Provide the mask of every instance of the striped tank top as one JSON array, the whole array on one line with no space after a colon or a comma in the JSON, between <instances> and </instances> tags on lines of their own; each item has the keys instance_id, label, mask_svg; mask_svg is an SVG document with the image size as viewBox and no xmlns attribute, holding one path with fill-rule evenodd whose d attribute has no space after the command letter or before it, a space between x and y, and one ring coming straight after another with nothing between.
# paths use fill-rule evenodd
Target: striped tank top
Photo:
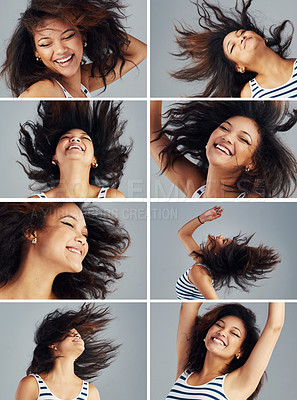
<instances>
[{"instance_id":1,"label":"striped tank top","mask_svg":"<svg viewBox=\"0 0 297 400\"><path fill-rule=\"evenodd\" d=\"M206 187L206 185L204 185L199 188L193 193L192 198L201 198L201 196L205 193ZM246 193L244 192L240 194L236 197L239 198L244 198L246 195Z\"/></svg>"},{"instance_id":2,"label":"striped tank top","mask_svg":"<svg viewBox=\"0 0 297 400\"><path fill-rule=\"evenodd\" d=\"M187 381L188 377L192 374L188 371L184 371L175 383L170 392L166 398L166 400L224 400L228 400L228 399L224 392L224 382L226 375L219 376L208 382L202 385L198 386L193 386L188 384Z\"/></svg>"},{"instance_id":3,"label":"striped tank top","mask_svg":"<svg viewBox=\"0 0 297 400\"><path fill-rule=\"evenodd\" d=\"M40 376L36 374L32 374L35 378L37 382L39 389L39 394L37 400L64 400L57 397L53 394L51 392L43 380ZM77 397L71 400L87 400L89 388L89 386L88 382L84 381L83 381L81 390Z\"/></svg>"},{"instance_id":4,"label":"striped tank top","mask_svg":"<svg viewBox=\"0 0 297 400\"><path fill-rule=\"evenodd\" d=\"M297 58L293 65L293 71L291 77L288 82L276 88L270 89L266 89L261 87L257 82L255 78L250 81L249 82L251 90L251 97L254 98L263 98L261 99L268 98L292 98L297 97Z\"/></svg>"},{"instance_id":5,"label":"striped tank top","mask_svg":"<svg viewBox=\"0 0 297 400\"><path fill-rule=\"evenodd\" d=\"M100 191L97 197L97 199L107 198L106 197L107 192L109 189L109 187L101 187ZM35 195L39 197L40 198L47 198L46 194L43 192L41 193L39 193Z\"/></svg>"},{"instance_id":6,"label":"striped tank top","mask_svg":"<svg viewBox=\"0 0 297 400\"><path fill-rule=\"evenodd\" d=\"M182 274L177 280L175 288L177 297L180 300L194 300L198 299L200 300L204 300L205 298L192 282L190 282L189 277L189 273L192 268L191 266L184 274ZM206 267L204 265L200 264L204 267Z\"/></svg>"}]
</instances>

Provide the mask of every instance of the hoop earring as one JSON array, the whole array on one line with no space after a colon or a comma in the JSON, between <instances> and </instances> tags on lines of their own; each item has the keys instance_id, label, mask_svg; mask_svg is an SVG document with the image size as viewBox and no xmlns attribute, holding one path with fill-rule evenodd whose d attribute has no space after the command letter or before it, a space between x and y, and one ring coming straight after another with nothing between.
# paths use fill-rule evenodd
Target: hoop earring
<instances>
[{"instance_id":1,"label":"hoop earring","mask_svg":"<svg viewBox=\"0 0 297 400\"><path fill-rule=\"evenodd\" d=\"M96 162L95 162L91 164L94 169L98 167L98 163Z\"/></svg>"},{"instance_id":2,"label":"hoop earring","mask_svg":"<svg viewBox=\"0 0 297 400\"><path fill-rule=\"evenodd\" d=\"M57 164L55 160L52 160L51 163L56 166Z\"/></svg>"}]
</instances>

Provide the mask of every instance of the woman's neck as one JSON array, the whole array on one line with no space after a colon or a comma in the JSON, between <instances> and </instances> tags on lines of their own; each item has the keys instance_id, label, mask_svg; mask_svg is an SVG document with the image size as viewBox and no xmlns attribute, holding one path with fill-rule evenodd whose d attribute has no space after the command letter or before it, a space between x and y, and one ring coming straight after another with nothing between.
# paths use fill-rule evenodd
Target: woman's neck
<instances>
[{"instance_id":1,"label":"woman's neck","mask_svg":"<svg viewBox=\"0 0 297 400\"><path fill-rule=\"evenodd\" d=\"M42 377L49 381L53 381L57 383L65 383L70 382L74 379L80 379L75 375L74 370L74 366L75 358L73 357L59 357L55 360L54 367L50 372L46 374L42 374Z\"/></svg>"},{"instance_id":2,"label":"woman's neck","mask_svg":"<svg viewBox=\"0 0 297 400\"><path fill-rule=\"evenodd\" d=\"M46 265L46 269L41 267L44 266L44 260L40 260L33 256L27 255L20 265L15 275L8 282L4 287L0 288L0 298L11 299L57 299L52 290L53 282L56 276L52 271L50 266Z\"/></svg>"},{"instance_id":3,"label":"woman's neck","mask_svg":"<svg viewBox=\"0 0 297 400\"><path fill-rule=\"evenodd\" d=\"M235 184L239 176L240 172L235 176L231 177L225 174L227 173L221 171L216 168L209 166L206 182L206 189L203 195L203 198L234 198L238 197L239 193L238 191L234 191L232 188Z\"/></svg>"},{"instance_id":4,"label":"woman's neck","mask_svg":"<svg viewBox=\"0 0 297 400\"><path fill-rule=\"evenodd\" d=\"M81 83L82 79L81 72L81 68L79 68L76 74L70 77L66 77L62 76L59 80L59 83L61 83L65 89L69 92L72 97L85 97L81 89Z\"/></svg>"},{"instance_id":5,"label":"woman's neck","mask_svg":"<svg viewBox=\"0 0 297 400\"><path fill-rule=\"evenodd\" d=\"M212 379L217 376L224 374L228 365L232 360L233 359L227 360L223 359L215 355L208 352L207 351L205 358L205 359L202 370L200 371L199 375L201 378L209 376L211 380Z\"/></svg>"},{"instance_id":6,"label":"woman's neck","mask_svg":"<svg viewBox=\"0 0 297 400\"><path fill-rule=\"evenodd\" d=\"M69 163L65 168L60 168L60 181L58 185L53 189L49 193L48 197L63 198L93 198L97 197L98 188L97 188L89 184L90 167L84 167L80 162L74 161Z\"/></svg>"},{"instance_id":7,"label":"woman's neck","mask_svg":"<svg viewBox=\"0 0 297 400\"><path fill-rule=\"evenodd\" d=\"M260 84L262 79L264 82L266 79L273 82L274 78L278 81L281 75L286 75L291 68L292 60L287 60L282 58L272 50L270 48L266 47L265 51L261 51L254 59L251 64L246 66L248 70L256 72L258 74L256 79Z\"/></svg>"}]
</instances>

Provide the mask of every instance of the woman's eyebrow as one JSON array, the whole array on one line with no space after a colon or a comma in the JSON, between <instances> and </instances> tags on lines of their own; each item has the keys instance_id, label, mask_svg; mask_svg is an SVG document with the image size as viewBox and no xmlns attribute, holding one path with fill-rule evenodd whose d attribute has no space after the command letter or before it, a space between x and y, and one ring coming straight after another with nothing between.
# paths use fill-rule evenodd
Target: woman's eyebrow
<instances>
[{"instance_id":1,"label":"woman's eyebrow","mask_svg":"<svg viewBox=\"0 0 297 400\"><path fill-rule=\"evenodd\" d=\"M39 43L39 41L47 39L51 39L51 37L49 36L45 36L40 38L39 38L37 43ZM39 32L48 30L53 31L59 31L53 28L44 28L46 29L41 29ZM73 29L69 29L65 30L65 31L60 34L63 35L71 31L76 31ZM38 31L36 31L37 32L38 34Z\"/></svg>"},{"instance_id":2,"label":"woman's eyebrow","mask_svg":"<svg viewBox=\"0 0 297 400\"><path fill-rule=\"evenodd\" d=\"M252 137L251 136L247 131L241 130L241 132L249 136L252 142ZM230 127L232 127L232 125L229 121L225 121L223 122L229 124Z\"/></svg>"}]
</instances>

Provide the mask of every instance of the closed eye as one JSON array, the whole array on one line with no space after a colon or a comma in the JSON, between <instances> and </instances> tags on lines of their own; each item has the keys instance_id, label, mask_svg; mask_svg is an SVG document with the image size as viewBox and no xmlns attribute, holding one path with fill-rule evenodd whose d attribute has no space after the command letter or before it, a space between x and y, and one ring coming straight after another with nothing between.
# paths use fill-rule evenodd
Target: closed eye
<instances>
[{"instance_id":1,"label":"closed eye","mask_svg":"<svg viewBox=\"0 0 297 400\"><path fill-rule=\"evenodd\" d=\"M219 128L228 132L229 132L229 130L226 126L222 125L220 125Z\"/></svg>"},{"instance_id":2,"label":"closed eye","mask_svg":"<svg viewBox=\"0 0 297 400\"><path fill-rule=\"evenodd\" d=\"M67 40L75 36L75 32L73 33L68 36L64 38L63 39L63 40Z\"/></svg>"},{"instance_id":3,"label":"closed eye","mask_svg":"<svg viewBox=\"0 0 297 400\"><path fill-rule=\"evenodd\" d=\"M241 337L237 334L238 333L233 332L231 332L231 334L239 338Z\"/></svg>"},{"instance_id":4,"label":"closed eye","mask_svg":"<svg viewBox=\"0 0 297 400\"><path fill-rule=\"evenodd\" d=\"M251 146L251 143L246 139L242 137L241 136L240 140L250 146Z\"/></svg>"},{"instance_id":5,"label":"closed eye","mask_svg":"<svg viewBox=\"0 0 297 400\"><path fill-rule=\"evenodd\" d=\"M92 142L92 139L90 137L86 136L85 136L81 138L84 139L85 139L91 142Z\"/></svg>"},{"instance_id":6,"label":"closed eye","mask_svg":"<svg viewBox=\"0 0 297 400\"><path fill-rule=\"evenodd\" d=\"M62 224L69 226L73 228L73 225L71 223L67 222L61 221Z\"/></svg>"}]
</instances>

